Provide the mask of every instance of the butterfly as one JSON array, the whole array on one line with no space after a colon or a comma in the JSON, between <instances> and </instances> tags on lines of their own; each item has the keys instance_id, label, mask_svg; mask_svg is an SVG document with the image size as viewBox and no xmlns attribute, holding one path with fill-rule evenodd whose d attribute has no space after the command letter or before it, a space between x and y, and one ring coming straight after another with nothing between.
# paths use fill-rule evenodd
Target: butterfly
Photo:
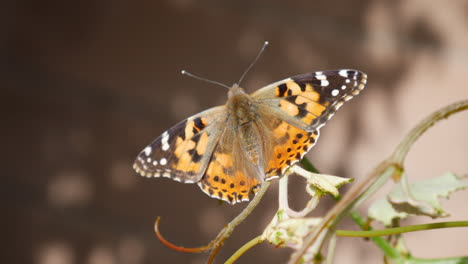
<instances>
[{"instance_id":1,"label":"butterfly","mask_svg":"<svg viewBox=\"0 0 468 264\"><path fill-rule=\"evenodd\" d=\"M356 70L342 69L341 70L321 71L291 77L266 86L249 95L235 83L229 90L226 104L209 109L190 117L167 130L139 153L132 168L143 177L166 177L183 183L197 183L203 192L210 196L233 204L244 201L249 201L249 195L256 192L263 182L279 177L291 166L301 160L306 153L314 146L319 136L319 131L341 106L360 92L366 84L367 74Z\"/></svg>"}]
</instances>

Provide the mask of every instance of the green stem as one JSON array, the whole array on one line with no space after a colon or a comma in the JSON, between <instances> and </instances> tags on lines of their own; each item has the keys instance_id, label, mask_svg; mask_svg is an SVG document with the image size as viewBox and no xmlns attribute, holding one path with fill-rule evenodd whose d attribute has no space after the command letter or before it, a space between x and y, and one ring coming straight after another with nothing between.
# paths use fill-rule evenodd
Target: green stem
<instances>
[{"instance_id":1,"label":"green stem","mask_svg":"<svg viewBox=\"0 0 468 264\"><path fill-rule=\"evenodd\" d=\"M453 222L442 222L436 223L415 225L391 228L381 230L363 231L338 230L336 232L336 236L355 237L373 237L393 235L398 234L425 230L445 228L460 227L468 227L468 221L455 221Z\"/></svg>"},{"instance_id":2,"label":"green stem","mask_svg":"<svg viewBox=\"0 0 468 264\"><path fill-rule=\"evenodd\" d=\"M263 242L262 236L261 235L251 240L236 251L225 263L226 264L231 264L235 262L237 260L250 249L259 244Z\"/></svg>"},{"instance_id":3,"label":"green stem","mask_svg":"<svg viewBox=\"0 0 468 264\"><path fill-rule=\"evenodd\" d=\"M401 258L401 254L385 239L381 237L371 237L370 240L371 240L375 243L377 247L379 247L388 258L393 259ZM361 229L365 229L372 230L371 228L367 227L367 222L360 216L358 212L355 211L350 213L350 215L353 221L360 226Z\"/></svg>"},{"instance_id":4,"label":"green stem","mask_svg":"<svg viewBox=\"0 0 468 264\"><path fill-rule=\"evenodd\" d=\"M399 262L394 262L397 263L420 264L468 264L468 257L455 257L436 259L425 259L403 256L393 247L389 243L386 239L376 236L369 236L372 241L380 248L388 258L395 260L402 260ZM431 229L449 227L464 227L468 226L468 221L461 221L459 222L451 222L431 224L426 225L427 226L433 225L433 228L426 228ZM358 212L352 212L350 215L354 222L359 225L363 229L367 228L367 222L360 216ZM365 232L373 232L386 231L384 230L375 230L370 229L370 231L362 231ZM342 230L336 231L336 235L342 235ZM399 234L397 233L389 233L385 235ZM406 231L404 232L419 231L417 230L412 230L410 231ZM395 230L401 228L391 228ZM416 225L419 226L425 226L425 225ZM408 227L414 227L413 225Z\"/></svg>"},{"instance_id":5,"label":"green stem","mask_svg":"<svg viewBox=\"0 0 468 264\"><path fill-rule=\"evenodd\" d=\"M450 258L431 259L413 258L410 260L405 263L412 264L468 264L468 257L448 257Z\"/></svg>"}]
</instances>

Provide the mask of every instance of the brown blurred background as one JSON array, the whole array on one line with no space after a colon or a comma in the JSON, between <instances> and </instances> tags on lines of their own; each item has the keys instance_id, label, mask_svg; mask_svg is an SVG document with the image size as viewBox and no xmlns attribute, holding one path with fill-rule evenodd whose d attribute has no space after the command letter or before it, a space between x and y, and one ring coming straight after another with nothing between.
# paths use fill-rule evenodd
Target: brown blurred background
<instances>
[{"instance_id":1,"label":"brown blurred background","mask_svg":"<svg viewBox=\"0 0 468 264\"><path fill-rule=\"evenodd\" d=\"M360 96L345 105L322 131L321 140L308 156L322 172L360 179L392 151L404 134L421 119L438 108L454 101L468 98L468 1L323 0L319 1L208 1L182 0L100 1L17 0L1 2L0 75L4 167L2 180L3 244L2 249L3 263L69 264L160 263L203 263L208 255L175 252L163 246L153 235L153 220L162 215L161 230L170 241L187 246L198 246L206 243L246 205L221 204L202 193L196 185L182 184L165 179L143 179L132 172L131 165L137 153L150 141L179 120L205 109L225 102L227 90L180 75L181 68L227 84L234 83L267 39L271 45L242 84L249 92L291 75L325 69L356 68L369 73L368 86ZM462 113L435 127L416 144L406 163L412 180L438 176L449 169L460 174L468 172L468 114ZM416 256L437 257L468 255L468 229L454 229L408 234L408 245ZM241 245L259 234L272 217L277 207L277 187L275 182L257 210L234 233L219 253L216 263L221 263ZM380 263L382 255L372 243L357 239L338 240L336 263ZM284 263L292 251L264 244L255 248L240 259L239 263ZM466 191L443 203L453 216L444 220L467 220ZM295 180L291 187L293 204L297 209L306 202L301 180ZM334 202L327 198L315 214L324 214ZM409 224L432 221L422 218L403 222ZM356 228L349 221L342 228Z\"/></svg>"}]
</instances>

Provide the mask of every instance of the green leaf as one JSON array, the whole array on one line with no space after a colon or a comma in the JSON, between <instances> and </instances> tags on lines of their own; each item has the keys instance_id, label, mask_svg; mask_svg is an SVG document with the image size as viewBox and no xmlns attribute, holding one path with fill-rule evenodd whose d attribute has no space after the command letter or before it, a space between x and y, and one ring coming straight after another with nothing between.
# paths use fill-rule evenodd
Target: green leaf
<instances>
[{"instance_id":1,"label":"green leaf","mask_svg":"<svg viewBox=\"0 0 468 264\"><path fill-rule=\"evenodd\" d=\"M448 199L453 192L468 188L468 181L464 180L452 173L447 173L442 176L409 184L410 195L407 195L403 190L400 185L391 192L386 199L382 199L378 200L371 205L368 212L370 218L377 220L387 226L391 226L393 219L404 219L411 215L425 215L434 218L443 217L448 215L443 209L438 198L444 197Z\"/></svg>"}]
</instances>

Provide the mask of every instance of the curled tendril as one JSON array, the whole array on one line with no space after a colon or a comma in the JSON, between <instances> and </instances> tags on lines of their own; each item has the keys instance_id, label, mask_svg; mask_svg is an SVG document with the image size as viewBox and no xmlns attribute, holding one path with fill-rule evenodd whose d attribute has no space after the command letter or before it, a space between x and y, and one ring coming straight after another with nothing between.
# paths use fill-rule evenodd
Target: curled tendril
<instances>
[{"instance_id":1,"label":"curled tendril","mask_svg":"<svg viewBox=\"0 0 468 264\"><path fill-rule=\"evenodd\" d=\"M160 218L159 215L155 221L154 227L154 231L157 237L160 241L163 244L171 249L175 250L175 251L191 253L199 253L207 251L213 248L215 246L210 244L212 244L213 243L207 244L209 245L199 247L191 248L184 247L175 245L164 238L161 234L159 230L159 226Z\"/></svg>"}]
</instances>

